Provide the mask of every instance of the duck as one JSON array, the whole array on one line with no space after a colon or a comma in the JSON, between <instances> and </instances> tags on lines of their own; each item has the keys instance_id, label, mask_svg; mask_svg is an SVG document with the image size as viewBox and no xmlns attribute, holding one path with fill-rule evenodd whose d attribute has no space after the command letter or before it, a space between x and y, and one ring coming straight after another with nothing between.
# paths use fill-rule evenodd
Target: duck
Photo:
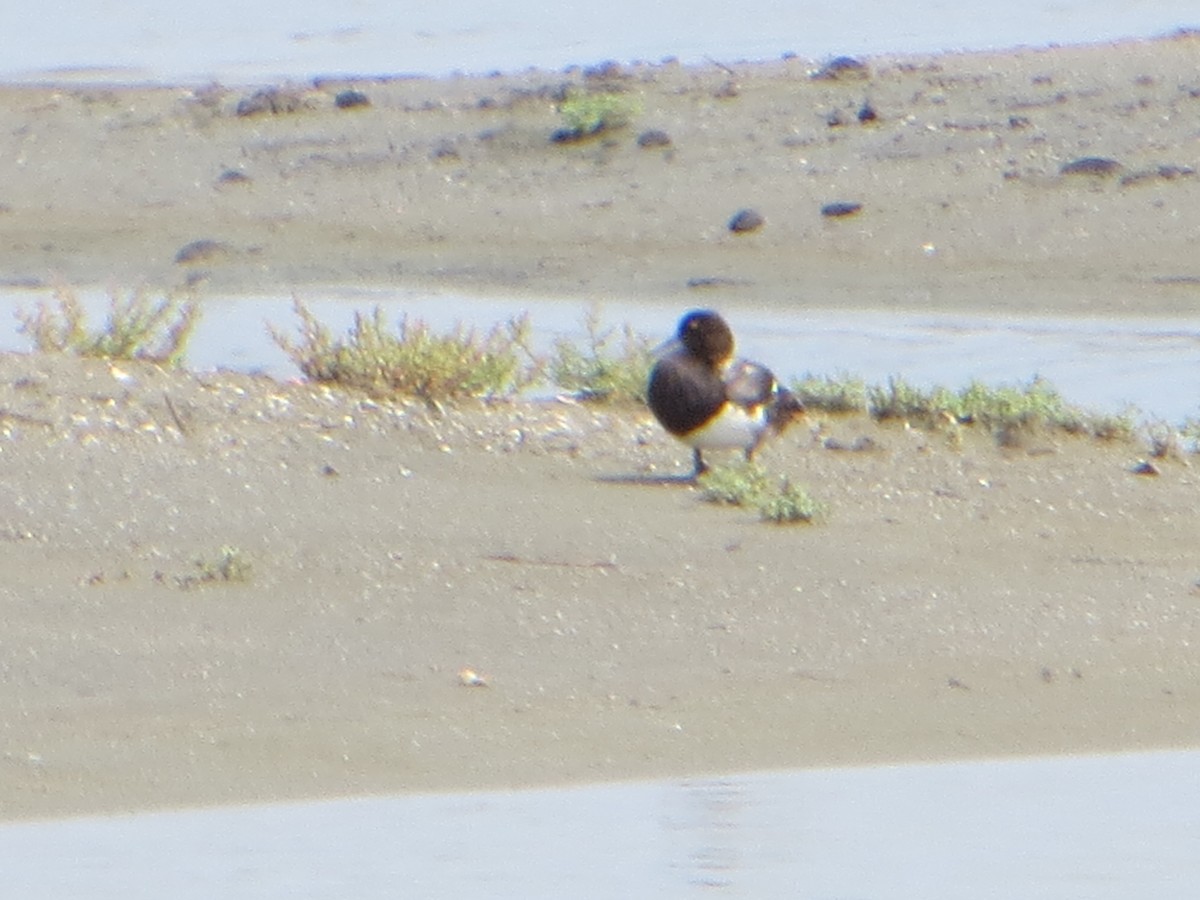
<instances>
[{"instance_id":1,"label":"duck","mask_svg":"<svg viewBox=\"0 0 1200 900\"><path fill-rule=\"evenodd\" d=\"M779 383L771 371L759 363L735 358L735 342L732 330L722 316L711 309L689 310L679 321L675 335L660 346L648 380L647 399L651 412L666 431L694 450L692 481L709 470L702 453L707 450L741 450L749 461L766 439L781 432L805 410L799 399Z\"/></svg>"}]
</instances>

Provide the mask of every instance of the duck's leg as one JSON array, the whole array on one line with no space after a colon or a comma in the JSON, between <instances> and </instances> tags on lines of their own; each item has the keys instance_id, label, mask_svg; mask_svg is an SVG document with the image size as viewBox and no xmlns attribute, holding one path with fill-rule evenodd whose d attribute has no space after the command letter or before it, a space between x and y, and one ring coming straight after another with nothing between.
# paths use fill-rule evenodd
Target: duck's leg
<instances>
[{"instance_id":1,"label":"duck's leg","mask_svg":"<svg viewBox=\"0 0 1200 900\"><path fill-rule=\"evenodd\" d=\"M692 478L696 479L708 471L708 466L703 460L700 448L694 448L693 452L694 468Z\"/></svg>"},{"instance_id":2,"label":"duck's leg","mask_svg":"<svg viewBox=\"0 0 1200 900\"><path fill-rule=\"evenodd\" d=\"M747 463L754 462L754 456L766 440L768 436L768 431L764 430L758 434L753 443L746 447L744 451L744 457Z\"/></svg>"}]
</instances>

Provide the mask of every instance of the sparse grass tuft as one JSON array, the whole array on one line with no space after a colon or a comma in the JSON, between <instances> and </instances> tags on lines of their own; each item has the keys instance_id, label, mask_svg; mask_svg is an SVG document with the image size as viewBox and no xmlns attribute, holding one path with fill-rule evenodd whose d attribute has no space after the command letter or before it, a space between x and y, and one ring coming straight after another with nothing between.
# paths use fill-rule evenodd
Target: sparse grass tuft
<instances>
[{"instance_id":1,"label":"sparse grass tuft","mask_svg":"<svg viewBox=\"0 0 1200 900\"><path fill-rule=\"evenodd\" d=\"M585 317L587 341L583 350L564 337L556 341L549 367L550 377L556 385L574 393L584 400L609 403L644 403L648 378L654 359L650 341L635 334L628 324L623 325L621 346L613 353L612 346L616 333L616 328L601 329L598 309L592 308Z\"/></svg>"},{"instance_id":2,"label":"sparse grass tuft","mask_svg":"<svg viewBox=\"0 0 1200 900\"><path fill-rule=\"evenodd\" d=\"M892 376L885 385L872 385L867 390L867 406L872 417L879 420L898 419L931 426L938 424L943 414L955 405L952 393L945 388L936 388L931 391L925 391L910 384L901 377Z\"/></svg>"},{"instance_id":3,"label":"sparse grass tuft","mask_svg":"<svg viewBox=\"0 0 1200 900\"><path fill-rule=\"evenodd\" d=\"M793 383L791 389L808 411L821 411L834 414L844 414L862 412L867 409L867 386L862 379L847 375L835 377L809 375Z\"/></svg>"},{"instance_id":4,"label":"sparse grass tuft","mask_svg":"<svg viewBox=\"0 0 1200 900\"><path fill-rule=\"evenodd\" d=\"M525 314L483 334L457 327L449 334L434 334L425 323L401 318L398 332L390 332L378 307L369 315L356 312L353 326L345 339L337 339L298 299L294 305L300 321L300 337L296 342L272 327L271 336L308 379L384 395L395 394L415 397L432 404L472 397L508 396L534 382L542 365L528 349L529 321Z\"/></svg>"},{"instance_id":5,"label":"sparse grass tuft","mask_svg":"<svg viewBox=\"0 0 1200 900\"><path fill-rule=\"evenodd\" d=\"M792 483L785 477L776 490L770 492L759 501L758 508L763 519L778 524L809 523L824 512L824 507L803 488Z\"/></svg>"},{"instance_id":6,"label":"sparse grass tuft","mask_svg":"<svg viewBox=\"0 0 1200 900\"><path fill-rule=\"evenodd\" d=\"M1185 461L1187 453L1186 446L1189 440L1187 433L1188 423L1178 429L1170 426L1164 422L1156 422L1148 425L1146 436L1151 459L1167 459L1179 462Z\"/></svg>"},{"instance_id":7,"label":"sparse grass tuft","mask_svg":"<svg viewBox=\"0 0 1200 900\"><path fill-rule=\"evenodd\" d=\"M1043 428L1108 440L1127 439L1133 435L1132 417L1092 414L1067 404L1046 381L1036 378L1025 385L992 387L975 381L958 392L941 387L923 391L895 376L884 386L872 386L866 391L869 413L878 420L902 419L924 427L935 428L944 425L978 425L991 431L1002 444L1017 443L1021 436Z\"/></svg>"},{"instance_id":8,"label":"sparse grass tuft","mask_svg":"<svg viewBox=\"0 0 1200 900\"><path fill-rule=\"evenodd\" d=\"M1134 410L1121 414L1086 414L1085 419L1085 425L1088 433L1093 437L1099 440L1126 441L1132 440L1135 434Z\"/></svg>"},{"instance_id":9,"label":"sparse grass tuft","mask_svg":"<svg viewBox=\"0 0 1200 900\"><path fill-rule=\"evenodd\" d=\"M1180 438L1190 446L1193 452L1200 452L1200 419L1190 417L1184 421L1179 430Z\"/></svg>"},{"instance_id":10,"label":"sparse grass tuft","mask_svg":"<svg viewBox=\"0 0 1200 900\"><path fill-rule=\"evenodd\" d=\"M215 558L200 558L195 561L196 571L176 578L176 582L181 588L189 589L205 585L243 583L250 581L252 566L246 554L238 548L226 545L220 548Z\"/></svg>"},{"instance_id":11,"label":"sparse grass tuft","mask_svg":"<svg viewBox=\"0 0 1200 900\"><path fill-rule=\"evenodd\" d=\"M36 350L110 359L138 359L173 367L182 361L188 342L199 319L199 307L192 301L169 296L157 303L150 302L141 290L134 290L125 300L112 293L109 314L103 327L97 330L89 327L86 313L78 296L71 288L55 288L53 304L41 300L32 312L18 311L19 330L31 340Z\"/></svg>"},{"instance_id":12,"label":"sparse grass tuft","mask_svg":"<svg viewBox=\"0 0 1200 900\"><path fill-rule=\"evenodd\" d=\"M698 482L705 501L727 505L756 508L763 520L779 524L811 522L825 510L805 489L793 484L785 477L775 482L760 465L754 462L744 462L733 466L716 467L701 475Z\"/></svg>"},{"instance_id":13,"label":"sparse grass tuft","mask_svg":"<svg viewBox=\"0 0 1200 900\"><path fill-rule=\"evenodd\" d=\"M755 462L743 462L735 465L713 467L700 476L697 483L701 490L701 496L705 501L724 505L745 506L753 505L770 490L770 479L764 468Z\"/></svg>"},{"instance_id":14,"label":"sparse grass tuft","mask_svg":"<svg viewBox=\"0 0 1200 900\"><path fill-rule=\"evenodd\" d=\"M625 94L609 91L581 91L575 90L568 93L559 105L558 111L564 124L563 128L555 132L554 139L559 142L578 140L626 126L640 112L640 105L636 99Z\"/></svg>"}]
</instances>

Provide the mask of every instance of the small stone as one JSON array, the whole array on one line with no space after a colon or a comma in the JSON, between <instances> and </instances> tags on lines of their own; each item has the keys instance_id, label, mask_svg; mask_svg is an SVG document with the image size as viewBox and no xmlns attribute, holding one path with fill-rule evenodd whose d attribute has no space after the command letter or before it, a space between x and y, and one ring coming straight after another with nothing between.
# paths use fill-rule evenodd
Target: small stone
<instances>
[{"instance_id":1,"label":"small stone","mask_svg":"<svg viewBox=\"0 0 1200 900\"><path fill-rule=\"evenodd\" d=\"M1192 167L1173 165L1160 165L1154 168L1130 172L1121 177L1120 184L1125 186L1148 182L1154 180L1173 180L1194 175L1195 171Z\"/></svg>"},{"instance_id":2,"label":"small stone","mask_svg":"<svg viewBox=\"0 0 1200 900\"><path fill-rule=\"evenodd\" d=\"M340 109L349 109L363 107L369 107L371 104L369 97L364 93L358 90L352 89L348 89L340 92L335 96L335 106Z\"/></svg>"},{"instance_id":3,"label":"small stone","mask_svg":"<svg viewBox=\"0 0 1200 900\"><path fill-rule=\"evenodd\" d=\"M200 239L189 243L180 248L175 257L175 264L189 264L210 261L226 254L229 248L226 244L212 239Z\"/></svg>"},{"instance_id":4,"label":"small stone","mask_svg":"<svg viewBox=\"0 0 1200 900\"><path fill-rule=\"evenodd\" d=\"M860 60L847 56L839 56L829 61L811 76L814 80L863 80L870 77L870 68Z\"/></svg>"},{"instance_id":5,"label":"small stone","mask_svg":"<svg viewBox=\"0 0 1200 900\"><path fill-rule=\"evenodd\" d=\"M860 123L865 124L878 121L878 114L872 105L869 100L865 100L857 113L857 118Z\"/></svg>"},{"instance_id":6,"label":"small stone","mask_svg":"<svg viewBox=\"0 0 1200 900\"><path fill-rule=\"evenodd\" d=\"M638 146L644 148L652 148L669 147L672 143L670 136L664 131L656 129L652 129L643 132L638 136L637 141Z\"/></svg>"},{"instance_id":7,"label":"small stone","mask_svg":"<svg viewBox=\"0 0 1200 900\"><path fill-rule=\"evenodd\" d=\"M832 202L821 207L821 215L828 218L834 218L845 217L857 214L862 208L862 204L858 202Z\"/></svg>"},{"instance_id":8,"label":"small stone","mask_svg":"<svg viewBox=\"0 0 1200 900\"><path fill-rule=\"evenodd\" d=\"M223 185L246 184L251 182L252 178L239 170L227 169L222 172L218 178L218 183Z\"/></svg>"},{"instance_id":9,"label":"small stone","mask_svg":"<svg viewBox=\"0 0 1200 900\"><path fill-rule=\"evenodd\" d=\"M747 208L739 211L732 217L728 224L729 230L735 233L746 233L755 231L761 228L765 223L763 216L754 209Z\"/></svg>"},{"instance_id":10,"label":"small stone","mask_svg":"<svg viewBox=\"0 0 1200 900\"><path fill-rule=\"evenodd\" d=\"M1114 159L1101 157L1083 157L1063 164L1060 169L1060 173L1064 175L1086 175L1104 177L1109 177L1117 174L1123 169L1122 165Z\"/></svg>"}]
</instances>

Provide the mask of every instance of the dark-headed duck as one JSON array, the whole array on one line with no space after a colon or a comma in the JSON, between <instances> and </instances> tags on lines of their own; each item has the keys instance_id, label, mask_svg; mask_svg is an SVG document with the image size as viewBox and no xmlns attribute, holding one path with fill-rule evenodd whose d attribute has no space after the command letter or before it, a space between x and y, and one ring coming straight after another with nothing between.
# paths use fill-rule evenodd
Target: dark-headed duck
<instances>
[{"instance_id":1,"label":"dark-headed duck","mask_svg":"<svg viewBox=\"0 0 1200 900\"><path fill-rule=\"evenodd\" d=\"M680 321L675 337L664 344L650 375L647 394L649 407L665 429L693 449L694 477L708 470L701 451L723 449L742 449L749 460L767 437L780 432L804 410L799 400L777 382L773 374L761 364L733 358L735 346L732 331L722 317L709 309L689 312Z\"/></svg>"}]
</instances>

